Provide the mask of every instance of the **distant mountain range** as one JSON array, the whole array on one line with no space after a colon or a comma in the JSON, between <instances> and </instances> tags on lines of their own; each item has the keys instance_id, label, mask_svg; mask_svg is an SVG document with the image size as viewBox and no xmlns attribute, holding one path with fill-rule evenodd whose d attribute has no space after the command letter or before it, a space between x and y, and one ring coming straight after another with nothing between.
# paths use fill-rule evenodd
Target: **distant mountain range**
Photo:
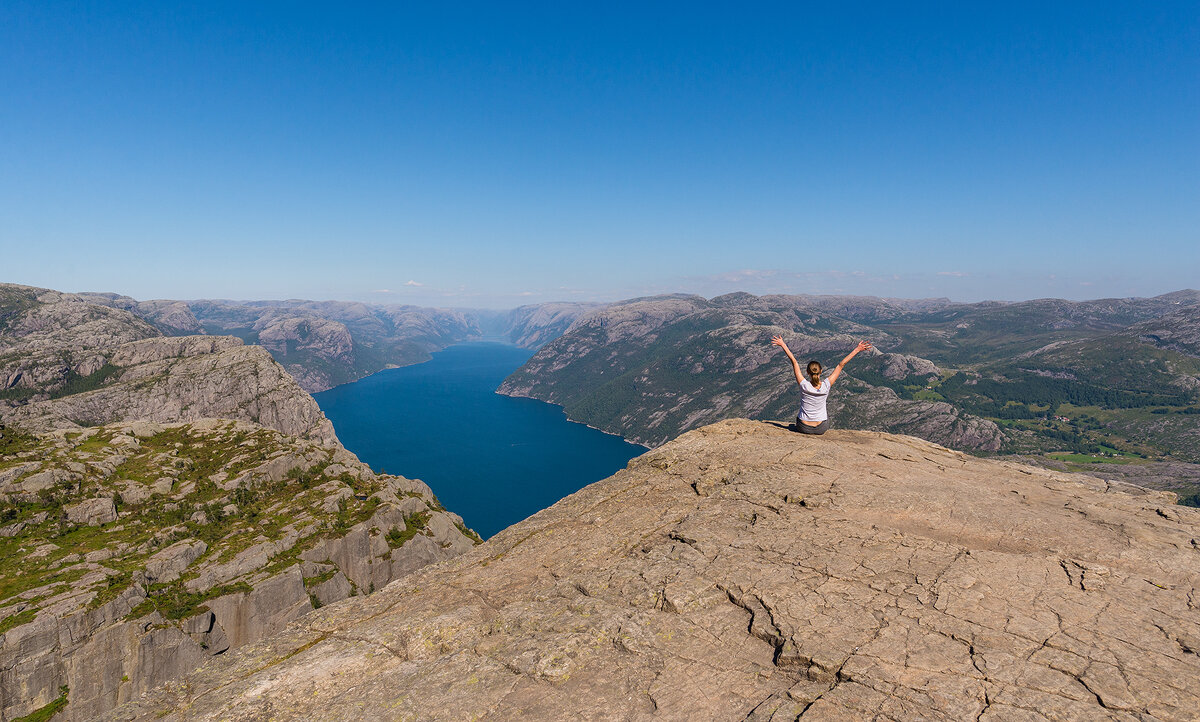
<instances>
[{"instance_id":1,"label":"distant mountain range","mask_svg":"<svg viewBox=\"0 0 1200 722\"><path fill-rule=\"evenodd\" d=\"M499 311L320 301L137 300L111 293L74 294L97 314L105 307L129 313L144 325L122 331L130 338L192 334L233 336L266 349L306 391L316 392L392 367L427 361L430 353L466 339L495 338L540 351L502 385L499 392L562 404L570 418L654 447L703 423L736 416L789 419L799 404L787 365L769 343L771 334L784 334L798 355L832 366L860 337L872 341L881 353L856 357L830 403L837 425L909 434L975 453L1019 454L1066 469L1119 472L1136 483L1140 472L1154 485L1200 495L1200 473L1178 473L1200 462L1200 291L1185 290L1150 298L959 303L950 300L734 293L710 299L680 293L604 304L556 302ZM81 384L103 386L117 378L91 358L71 366L38 360L35 376L0 358L0 398L17 403L60 394ZM1167 475L1145 461L1173 462Z\"/></svg>"},{"instance_id":2,"label":"distant mountain range","mask_svg":"<svg viewBox=\"0 0 1200 722\"><path fill-rule=\"evenodd\" d=\"M113 293L76 294L89 302L132 312L166 335L212 334L237 336L246 343L263 346L306 390L313 393L359 379L384 369L427 361L430 353L461 341L482 336L497 337L525 348L536 348L563 333L578 316L601 305L563 302L525 306L506 311L446 309L403 305L385 305L354 302L291 300L280 301L174 300L140 301Z\"/></svg>"},{"instance_id":3,"label":"distant mountain range","mask_svg":"<svg viewBox=\"0 0 1200 722\"><path fill-rule=\"evenodd\" d=\"M654 447L694 427L731 417L790 419L800 403L789 366L768 341L781 333L801 359L817 358L829 369L862 338L872 341L880 353L855 358L830 400L835 425L910 434L964 450L1032 455L1047 464L1089 472L1122 464L1122 476L1136 480L1136 468L1160 486L1172 486L1149 461L1173 462L1176 470L1200 463L1200 292L1187 290L1156 297L1073 302L1051 299L1022 302L961 304L937 299L913 301L852 297L726 295L711 299L681 294L618 302L582 315L561 337L544 346L500 387L501 393L531 397L562 405L570 418ZM1177 489L1186 494L1200 492L1200 475L1187 472Z\"/></svg>"}]
</instances>

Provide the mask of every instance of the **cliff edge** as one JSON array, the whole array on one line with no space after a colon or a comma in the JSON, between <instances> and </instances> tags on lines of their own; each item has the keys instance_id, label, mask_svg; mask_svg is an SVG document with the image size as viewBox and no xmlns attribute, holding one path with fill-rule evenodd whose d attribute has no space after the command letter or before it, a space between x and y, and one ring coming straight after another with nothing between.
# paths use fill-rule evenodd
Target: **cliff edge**
<instances>
[{"instance_id":1,"label":"cliff edge","mask_svg":"<svg viewBox=\"0 0 1200 722\"><path fill-rule=\"evenodd\" d=\"M973 458L915 438L837 429L822 437L800 436L770 423L731 419L693 431L631 462L628 468L559 502L459 557L423 568L373 595L334 603L297 620L283 633L234 651L110 714L120 720L639 718L689 719L1194 719L1200 697L1200 510L1174 506L1173 495L1010 463Z\"/></svg>"}]
</instances>

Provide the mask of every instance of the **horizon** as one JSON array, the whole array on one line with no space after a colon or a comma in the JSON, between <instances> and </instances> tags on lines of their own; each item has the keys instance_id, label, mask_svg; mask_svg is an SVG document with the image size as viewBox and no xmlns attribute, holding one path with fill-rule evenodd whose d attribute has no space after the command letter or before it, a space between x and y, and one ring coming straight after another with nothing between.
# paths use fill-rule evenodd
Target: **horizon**
<instances>
[{"instance_id":1,"label":"horizon","mask_svg":"<svg viewBox=\"0 0 1200 722\"><path fill-rule=\"evenodd\" d=\"M716 4L575 8L541 4L511 10L470 3L447 7L327 9L319 4L47 4L18 0L0 7L0 80L8 101L0 120L0 241L9 277L56 289L115 287L136 298L283 297L499 309L552 299L600 301L674 292L944 297L965 303L996 299L1149 297L1196 284L1200 244L1200 17L1192 4L958 7L868 5L832 9L773 4L735 11Z\"/></svg>"},{"instance_id":2,"label":"horizon","mask_svg":"<svg viewBox=\"0 0 1200 722\"><path fill-rule=\"evenodd\" d=\"M710 301L720 296L744 293L757 297L772 296L804 296L834 298L860 298L887 301L942 301L957 305L970 305L991 303L1009 305L1041 301L1064 301L1074 303L1084 303L1111 300L1125 300L1144 299L1189 292L1200 293L1197 289L1186 287L1146 296L1107 296L1072 299L1050 296L1015 299L1000 299L988 298L975 301L962 301L943 296L883 296L867 294L840 293L753 293L741 290L733 290L711 295L680 291L668 291L655 294L614 298L609 300L589 301L563 298L529 302L511 306L485 306L433 305L404 302L393 302L347 298L303 298L299 297L273 298L224 298L203 296L192 298L170 297L140 297L112 290L69 290L35 286L31 284L0 280L0 284L7 283L71 294L109 294L139 301L180 301L186 303L208 302L235 305L258 303L362 303L369 306L409 306L463 312L485 311L492 312L510 311L526 306L563 303L575 303L603 305L671 296L698 296Z\"/></svg>"}]
</instances>

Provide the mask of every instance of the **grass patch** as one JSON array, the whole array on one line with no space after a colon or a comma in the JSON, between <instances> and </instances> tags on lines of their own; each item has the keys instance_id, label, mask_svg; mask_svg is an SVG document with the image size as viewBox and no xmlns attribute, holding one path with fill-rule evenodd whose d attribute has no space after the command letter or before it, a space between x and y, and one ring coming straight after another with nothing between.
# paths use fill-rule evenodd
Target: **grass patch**
<instances>
[{"instance_id":1,"label":"grass patch","mask_svg":"<svg viewBox=\"0 0 1200 722\"><path fill-rule=\"evenodd\" d=\"M0 621L0 634L3 634L16 627L24 624L33 621L36 616L38 610L35 608L29 608L17 614L9 616Z\"/></svg>"},{"instance_id":2,"label":"grass patch","mask_svg":"<svg viewBox=\"0 0 1200 722\"><path fill-rule=\"evenodd\" d=\"M456 526L462 534L470 539L477 545L483 543L484 540L473 530L467 527L460 522L455 522Z\"/></svg>"},{"instance_id":3,"label":"grass patch","mask_svg":"<svg viewBox=\"0 0 1200 722\"><path fill-rule=\"evenodd\" d=\"M304 578L303 583L306 588L317 586L326 582L334 577L338 573L338 569L334 568L313 577L308 577Z\"/></svg>"},{"instance_id":4,"label":"grass patch","mask_svg":"<svg viewBox=\"0 0 1200 722\"><path fill-rule=\"evenodd\" d=\"M33 451L39 448L40 444L37 438L32 435L12 426L0 425L0 469L20 463L24 463L27 459L21 459L16 456L24 452Z\"/></svg>"},{"instance_id":5,"label":"grass patch","mask_svg":"<svg viewBox=\"0 0 1200 722\"><path fill-rule=\"evenodd\" d=\"M127 618L132 619L143 616L157 610L164 618L178 620L187 618L208 610L205 602L228 594L253 592L253 588L244 581L231 584L217 586L202 592L187 592L181 580L163 585L152 585L146 600L130 611Z\"/></svg>"},{"instance_id":6,"label":"grass patch","mask_svg":"<svg viewBox=\"0 0 1200 722\"><path fill-rule=\"evenodd\" d=\"M394 528L388 531L385 537L390 548L394 549L400 547L425 529L430 517L429 512L419 512L404 515L405 529L401 530Z\"/></svg>"},{"instance_id":7,"label":"grass patch","mask_svg":"<svg viewBox=\"0 0 1200 722\"><path fill-rule=\"evenodd\" d=\"M67 705L69 688L65 685L59 687L59 696L54 700L48 704L29 714L12 720L12 722L47 722L52 719L55 715Z\"/></svg>"}]
</instances>

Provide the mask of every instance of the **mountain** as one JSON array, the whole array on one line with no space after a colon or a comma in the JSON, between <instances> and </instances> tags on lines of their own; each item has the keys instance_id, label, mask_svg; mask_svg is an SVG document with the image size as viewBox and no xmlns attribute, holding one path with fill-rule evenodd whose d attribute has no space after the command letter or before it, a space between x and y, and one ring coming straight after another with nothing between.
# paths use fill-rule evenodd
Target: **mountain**
<instances>
[{"instance_id":1,"label":"mountain","mask_svg":"<svg viewBox=\"0 0 1200 722\"><path fill-rule=\"evenodd\" d=\"M234 335L249 343L263 346L292 374L306 391L315 392L358 379L383 369L422 362L430 358L429 354L455 342L478 336L480 332L476 321L466 313L450 310L396 305L388 306L349 302L289 300L240 302L214 301L190 301L188 306L207 332Z\"/></svg>"},{"instance_id":2,"label":"mountain","mask_svg":"<svg viewBox=\"0 0 1200 722\"><path fill-rule=\"evenodd\" d=\"M461 554L479 540L418 481L374 473L343 448L317 404L266 350L226 335L170 335L161 327L184 312L169 302L133 306L121 297L73 294L6 284L0 286L0 720L35 719L88 720L205 661L271 634L315 608L350 596L367 594L424 565ZM153 308L174 309L170 315L154 315Z\"/></svg>"},{"instance_id":3,"label":"mountain","mask_svg":"<svg viewBox=\"0 0 1200 722\"><path fill-rule=\"evenodd\" d=\"M72 429L138 419L160 422L189 421L212 417L250 421L302 438L337 443L334 430L313 399L260 347L246 346L237 338L212 336L163 336L159 330L129 311L92 303L81 296L22 286L0 285L0 420L33 430Z\"/></svg>"},{"instance_id":4,"label":"mountain","mask_svg":"<svg viewBox=\"0 0 1200 722\"><path fill-rule=\"evenodd\" d=\"M130 311L153 325L166 335L193 335L206 333L192 312L186 302L174 300L160 300L138 301L130 297L112 293L98 293L87 292L74 295L87 302Z\"/></svg>"},{"instance_id":5,"label":"mountain","mask_svg":"<svg viewBox=\"0 0 1200 722\"><path fill-rule=\"evenodd\" d=\"M499 393L530 397L562 405L571 418L650 446L658 445L688 429L726 417L792 418L799 401L788 365L781 363L769 343L772 334L782 334L799 357L824 359L829 366L863 337L882 347L899 345L900 340L884 331L813 308L803 297L766 296L761 298L742 293L707 300L698 296L662 296L611 304L579 318L564 335L546 345L500 386ZM887 354L855 361L858 379L844 381L831 399L831 409L844 423L859 427L915 433L955 447L996 450L1005 442L995 423L971 416L943 402L900 398L889 385L924 385L940 371L929 361L907 355Z\"/></svg>"},{"instance_id":6,"label":"mountain","mask_svg":"<svg viewBox=\"0 0 1200 722\"><path fill-rule=\"evenodd\" d=\"M999 360L1030 351L1052 342L1092 336L1125 328L1133 324L1162 317L1183 307L1200 304L1200 291L1184 290L1149 298L1104 299L1076 302L1059 299L1042 299L1013 303L986 302L973 304L956 304L879 320L877 326L905 340L901 351L923 356L945 366Z\"/></svg>"},{"instance_id":7,"label":"mountain","mask_svg":"<svg viewBox=\"0 0 1200 722\"><path fill-rule=\"evenodd\" d=\"M393 719L905 719L1192 719L1200 705L1200 621L1197 605L1200 511L1172 505L1169 494L958 453L914 438L836 429L823 437L800 436L768 423L731 420L689 432L459 557L403 578L374 595L331 604L293 623L282 633L230 653L112 713L108 720Z\"/></svg>"},{"instance_id":8,"label":"mountain","mask_svg":"<svg viewBox=\"0 0 1200 722\"><path fill-rule=\"evenodd\" d=\"M185 303L206 333L234 335L249 344L262 345L292 374L306 391L317 392L361 378L383 369L427 361L431 353L457 342L483 336L499 336L523 348L537 348L563 333L575 319L601 304L564 302L527 305L508 311L460 310L352 302L291 300L242 302L199 300Z\"/></svg>"},{"instance_id":9,"label":"mountain","mask_svg":"<svg viewBox=\"0 0 1200 722\"><path fill-rule=\"evenodd\" d=\"M499 392L562 404L569 417L648 445L657 445L689 429L726 417L791 418L800 404L787 362L769 343L772 334L782 334L801 359L816 358L830 368L863 337L883 353L860 355L848 366L829 403L835 425L903 433L978 453L1016 453L1048 465L1087 470L1098 463L1121 467L1119 477L1178 491L1191 502L1200 497L1200 484L1175 485L1170 478L1200 479L1200 439L1200 292L1188 290L1146 299L1105 299L1081 302L1047 299L1018 303L955 304L936 299L909 302L852 297L726 295L709 300L696 296L664 296L612 304L580 317L560 338L548 344L502 384Z\"/></svg>"},{"instance_id":10,"label":"mountain","mask_svg":"<svg viewBox=\"0 0 1200 722\"><path fill-rule=\"evenodd\" d=\"M599 303L553 302L522 306L508 311L469 311L486 335L504 337L508 342L523 348L536 349L564 333L577 318L604 305Z\"/></svg>"}]
</instances>

